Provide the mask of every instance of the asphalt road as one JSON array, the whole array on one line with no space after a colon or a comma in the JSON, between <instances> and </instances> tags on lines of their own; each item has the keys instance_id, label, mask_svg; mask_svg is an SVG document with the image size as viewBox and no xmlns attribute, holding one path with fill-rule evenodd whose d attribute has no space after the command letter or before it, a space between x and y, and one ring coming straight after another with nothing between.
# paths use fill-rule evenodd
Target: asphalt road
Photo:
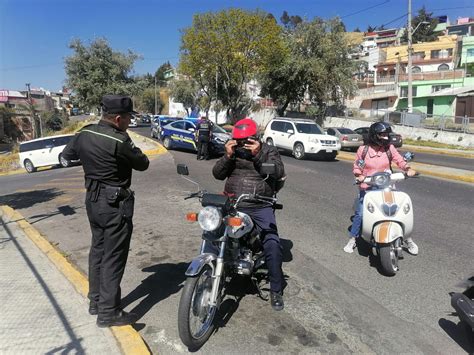
<instances>
[{"instance_id":1,"label":"asphalt road","mask_svg":"<svg viewBox=\"0 0 474 355\"><path fill-rule=\"evenodd\" d=\"M379 273L376 262L362 248L350 255L343 252L355 189L352 185L350 162L298 161L288 156L283 156L289 180L279 196L285 208L277 213L278 226L285 250L284 272L288 275L288 287L285 292L286 307L283 312L273 312L269 304L240 290L225 302L225 311L218 330L201 350L202 353L259 353L264 352L305 353L326 352L429 353L463 353L473 350L452 312L448 292L461 290L455 286L473 270L474 247L470 222L473 218L472 205L474 186L424 177L404 181L400 188L409 193L414 203L415 215L414 237L421 250L417 257L407 255L401 262L401 269L395 277L388 278ZM134 187L137 198L134 234L127 268L122 285L124 307L137 312L142 318L136 326L154 353L173 353L186 351L178 338L176 321L177 307L187 264L198 253L200 231L196 225L185 221L184 213L199 210L199 201L183 199L187 192L195 190L195 186L178 177L175 170L176 163L188 163L192 178L210 191L223 191L223 183L212 178L211 171L214 161L196 161L194 153L172 151L153 160L148 171L134 174ZM84 193L81 167L43 171L34 174L0 177L0 204L8 204L17 209L81 268L86 271L90 234L83 204Z\"/></svg>"}]
</instances>

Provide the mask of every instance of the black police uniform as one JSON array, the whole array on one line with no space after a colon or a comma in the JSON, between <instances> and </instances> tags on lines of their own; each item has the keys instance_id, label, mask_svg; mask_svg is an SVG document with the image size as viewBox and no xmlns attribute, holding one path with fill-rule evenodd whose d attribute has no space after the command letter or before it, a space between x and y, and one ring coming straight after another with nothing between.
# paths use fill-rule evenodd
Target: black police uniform
<instances>
[{"instance_id":1,"label":"black police uniform","mask_svg":"<svg viewBox=\"0 0 474 355\"><path fill-rule=\"evenodd\" d=\"M211 136L212 126L212 122L207 119L201 119L197 124L197 135L198 139L197 144L197 159L209 159L209 145Z\"/></svg>"},{"instance_id":2,"label":"black police uniform","mask_svg":"<svg viewBox=\"0 0 474 355\"><path fill-rule=\"evenodd\" d=\"M80 158L85 173L86 197L86 207L92 233L92 242L89 257L89 292L88 297L91 301L91 305L97 302L98 308L99 320L113 317L122 312L120 307L121 295L120 283L125 269L133 226L132 222L134 203L134 194L129 188L131 184L132 169L143 171L149 167L149 160L133 143L127 133L120 130L111 123L102 119L98 124L89 125L80 130L66 147L63 152L64 158L70 160Z\"/></svg>"}]
</instances>

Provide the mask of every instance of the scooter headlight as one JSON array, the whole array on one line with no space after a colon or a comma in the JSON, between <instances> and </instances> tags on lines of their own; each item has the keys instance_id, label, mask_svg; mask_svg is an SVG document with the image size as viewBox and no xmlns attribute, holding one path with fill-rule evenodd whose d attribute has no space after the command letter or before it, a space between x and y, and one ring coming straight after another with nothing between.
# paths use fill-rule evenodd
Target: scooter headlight
<instances>
[{"instance_id":1,"label":"scooter headlight","mask_svg":"<svg viewBox=\"0 0 474 355\"><path fill-rule=\"evenodd\" d=\"M390 177L389 176L384 174L385 175L378 175L374 177L374 182L377 187L382 188L383 188L389 185L390 181Z\"/></svg>"},{"instance_id":2,"label":"scooter headlight","mask_svg":"<svg viewBox=\"0 0 474 355\"><path fill-rule=\"evenodd\" d=\"M206 231L212 231L218 228L222 221L222 216L220 211L216 207L207 206L200 211L198 215L198 222L201 228Z\"/></svg>"},{"instance_id":3,"label":"scooter headlight","mask_svg":"<svg viewBox=\"0 0 474 355\"><path fill-rule=\"evenodd\" d=\"M411 208L410 204L408 203L406 203L403 208L404 213L407 214L410 212Z\"/></svg>"}]
</instances>

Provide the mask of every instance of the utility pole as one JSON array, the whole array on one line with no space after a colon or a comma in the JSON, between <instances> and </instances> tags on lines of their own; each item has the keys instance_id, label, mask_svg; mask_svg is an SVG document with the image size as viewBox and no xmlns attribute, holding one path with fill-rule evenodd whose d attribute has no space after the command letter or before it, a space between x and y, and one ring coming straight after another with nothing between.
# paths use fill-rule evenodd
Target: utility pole
<instances>
[{"instance_id":1,"label":"utility pole","mask_svg":"<svg viewBox=\"0 0 474 355\"><path fill-rule=\"evenodd\" d=\"M216 96L215 111L215 122L217 125L218 121L218 113L217 109L218 105L218 71L216 67Z\"/></svg>"},{"instance_id":2,"label":"utility pole","mask_svg":"<svg viewBox=\"0 0 474 355\"><path fill-rule=\"evenodd\" d=\"M411 4L411 0L408 0L408 24L407 28L408 34L408 63L407 67L408 75L408 79L407 108L409 113L413 113L413 107L412 84L412 50L413 52L412 45L412 19Z\"/></svg>"},{"instance_id":3,"label":"utility pole","mask_svg":"<svg viewBox=\"0 0 474 355\"><path fill-rule=\"evenodd\" d=\"M155 72L154 81L154 105L155 103L154 108L154 115L157 115L157 81L156 74Z\"/></svg>"}]
</instances>

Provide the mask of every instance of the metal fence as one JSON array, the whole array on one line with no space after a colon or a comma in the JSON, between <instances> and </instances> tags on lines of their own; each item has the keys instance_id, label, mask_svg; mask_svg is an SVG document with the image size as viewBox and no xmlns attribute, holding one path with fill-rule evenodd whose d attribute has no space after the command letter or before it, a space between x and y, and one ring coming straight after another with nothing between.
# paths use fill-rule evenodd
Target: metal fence
<instances>
[{"instance_id":1,"label":"metal fence","mask_svg":"<svg viewBox=\"0 0 474 355\"><path fill-rule=\"evenodd\" d=\"M474 134L474 117L462 116L430 115L420 112L409 113L402 111L391 111L379 109L360 109L358 110L346 111L345 116L361 120L370 121L381 120L397 125L432 129L444 131L459 132L463 133Z\"/></svg>"}]
</instances>

